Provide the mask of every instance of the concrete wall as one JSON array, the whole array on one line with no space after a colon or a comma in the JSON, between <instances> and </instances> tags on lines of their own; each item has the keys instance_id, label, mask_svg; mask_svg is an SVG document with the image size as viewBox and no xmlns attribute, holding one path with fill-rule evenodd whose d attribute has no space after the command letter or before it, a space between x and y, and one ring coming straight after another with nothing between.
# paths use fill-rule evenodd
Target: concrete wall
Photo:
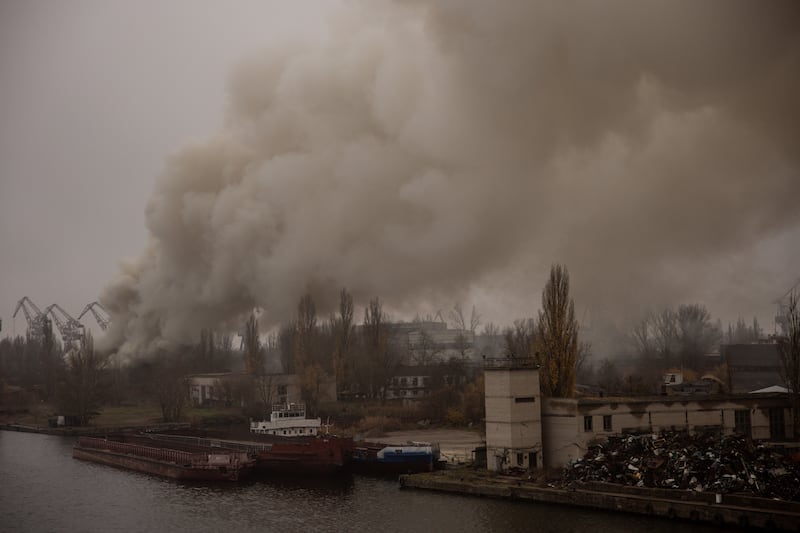
<instances>
[{"instance_id":1,"label":"concrete wall","mask_svg":"<svg viewBox=\"0 0 800 533\"><path fill-rule=\"evenodd\" d=\"M542 447L541 400L539 389L539 381L538 370L529 368L522 369L518 368L488 369L484 372L485 380L487 448L487 467L491 470L503 470L513 467L527 469L540 467L543 463L541 451ZM532 459L536 464L531 464Z\"/></svg>"},{"instance_id":2,"label":"concrete wall","mask_svg":"<svg viewBox=\"0 0 800 533\"><path fill-rule=\"evenodd\" d=\"M735 430L736 411L749 412L752 438L762 440L783 440L770 435L770 409L782 410L784 418L784 433L786 438L791 438L791 411L787 397L778 395L738 395L726 397L693 398L676 401L666 399L633 399L579 400L575 422L577 442L583 453L594 442L604 440L610 435L628 432L657 432L667 430L687 430L692 432L716 429L724 434L732 434ZM592 430L586 430L583 419L588 416L592 417ZM604 416L610 416L611 429L604 428Z\"/></svg>"},{"instance_id":3,"label":"concrete wall","mask_svg":"<svg viewBox=\"0 0 800 533\"><path fill-rule=\"evenodd\" d=\"M541 410L542 418L543 453L544 467L549 468L558 468L582 456L586 452L581 447L582 438L579 438L578 429L576 422L578 415L578 401L574 399L543 398Z\"/></svg>"}]
</instances>

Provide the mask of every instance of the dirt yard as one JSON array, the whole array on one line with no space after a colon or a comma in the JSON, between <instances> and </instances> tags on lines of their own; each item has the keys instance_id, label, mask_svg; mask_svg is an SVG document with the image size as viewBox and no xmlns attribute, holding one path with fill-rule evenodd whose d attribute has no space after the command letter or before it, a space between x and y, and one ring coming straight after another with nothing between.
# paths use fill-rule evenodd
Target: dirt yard
<instances>
[{"instance_id":1,"label":"dirt yard","mask_svg":"<svg viewBox=\"0 0 800 533\"><path fill-rule=\"evenodd\" d=\"M389 443L398 444L410 441L438 443L440 447L441 459L453 463L464 462L472 459L473 451L476 447L484 445L485 439L479 432L459 429L437 428L433 429L425 429L387 432L385 436L378 440Z\"/></svg>"}]
</instances>

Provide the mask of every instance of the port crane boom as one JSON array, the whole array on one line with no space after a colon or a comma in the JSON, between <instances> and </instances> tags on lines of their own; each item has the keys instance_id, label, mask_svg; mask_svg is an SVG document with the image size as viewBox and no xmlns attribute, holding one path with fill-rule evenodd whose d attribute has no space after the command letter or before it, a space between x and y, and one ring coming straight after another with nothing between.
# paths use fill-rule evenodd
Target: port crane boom
<instances>
[{"instance_id":1,"label":"port crane boom","mask_svg":"<svg viewBox=\"0 0 800 533\"><path fill-rule=\"evenodd\" d=\"M26 319L28 326L28 332L31 338L37 340L41 340L44 334L45 328L51 326L46 316L30 298L25 296L18 301L13 316L15 319L21 308Z\"/></svg>"},{"instance_id":2,"label":"port crane boom","mask_svg":"<svg viewBox=\"0 0 800 533\"><path fill-rule=\"evenodd\" d=\"M65 347L79 345L81 344L84 338L84 326L77 320L73 317L58 304L54 303L46 308L45 315L51 315L61 335ZM55 309L60 313L61 317L53 310Z\"/></svg>"},{"instance_id":3,"label":"port crane boom","mask_svg":"<svg viewBox=\"0 0 800 533\"><path fill-rule=\"evenodd\" d=\"M101 329L105 332L110 322L109 313L99 302L93 301L85 306L83 310L78 317L80 320L87 312L91 312ZM97 311L98 308L103 311L104 315Z\"/></svg>"}]
</instances>

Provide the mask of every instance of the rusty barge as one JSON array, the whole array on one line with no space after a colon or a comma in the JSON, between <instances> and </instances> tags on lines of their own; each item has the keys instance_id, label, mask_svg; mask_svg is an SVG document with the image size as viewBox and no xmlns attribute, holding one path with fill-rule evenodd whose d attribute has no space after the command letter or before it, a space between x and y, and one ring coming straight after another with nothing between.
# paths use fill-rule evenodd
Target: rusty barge
<instances>
[{"instance_id":1,"label":"rusty barge","mask_svg":"<svg viewBox=\"0 0 800 533\"><path fill-rule=\"evenodd\" d=\"M184 443L171 442L144 437L120 436L106 438L80 437L72 448L74 458L180 480L225 481L238 481L246 477L252 472L255 462L246 451Z\"/></svg>"},{"instance_id":2,"label":"rusty barge","mask_svg":"<svg viewBox=\"0 0 800 533\"><path fill-rule=\"evenodd\" d=\"M349 456L353 439L329 435L298 437L288 437L254 434L240 440L229 436L189 435L183 432L177 433L152 435L152 438L162 441L204 446L215 448L221 447L243 451L255 461L254 468L255 472L277 475L329 475L343 472L347 469Z\"/></svg>"}]
</instances>

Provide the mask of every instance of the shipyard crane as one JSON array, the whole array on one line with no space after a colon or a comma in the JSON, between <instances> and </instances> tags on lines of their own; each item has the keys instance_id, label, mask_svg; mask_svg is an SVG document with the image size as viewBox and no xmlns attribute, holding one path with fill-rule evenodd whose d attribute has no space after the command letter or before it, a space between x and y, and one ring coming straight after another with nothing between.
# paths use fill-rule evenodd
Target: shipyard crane
<instances>
[{"instance_id":1,"label":"shipyard crane","mask_svg":"<svg viewBox=\"0 0 800 533\"><path fill-rule=\"evenodd\" d=\"M790 295L795 294L795 292L800 286L800 279L798 279L782 296L773 302L773 303L777 305L777 312L775 320L776 324L780 327L784 335L788 335L788 324L787 317Z\"/></svg>"},{"instance_id":2,"label":"shipyard crane","mask_svg":"<svg viewBox=\"0 0 800 533\"><path fill-rule=\"evenodd\" d=\"M17 304L13 316L15 319L21 308L28 324L28 333L31 338L40 342L44 335L45 329L51 325L45 314L47 313L42 313L32 300L25 295Z\"/></svg>"},{"instance_id":3,"label":"shipyard crane","mask_svg":"<svg viewBox=\"0 0 800 533\"><path fill-rule=\"evenodd\" d=\"M78 317L80 320L87 312L91 312L101 329L105 332L110 322L110 315L106 309L97 301L93 301L85 306L83 310ZM103 313L98 312L98 307Z\"/></svg>"},{"instance_id":4,"label":"shipyard crane","mask_svg":"<svg viewBox=\"0 0 800 533\"><path fill-rule=\"evenodd\" d=\"M44 314L52 316L57 328L61 334L65 349L70 346L80 345L83 341L84 337L84 326L67 312L59 304L55 303L47 307ZM60 317L54 310L58 310L61 315Z\"/></svg>"}]
</instances>

